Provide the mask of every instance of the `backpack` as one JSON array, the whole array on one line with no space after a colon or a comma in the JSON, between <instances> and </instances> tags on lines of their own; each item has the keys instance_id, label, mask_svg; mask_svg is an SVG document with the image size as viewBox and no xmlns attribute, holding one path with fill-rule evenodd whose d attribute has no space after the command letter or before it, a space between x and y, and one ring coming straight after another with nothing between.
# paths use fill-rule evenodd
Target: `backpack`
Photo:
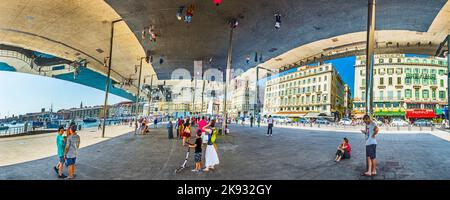
<instances>
[{"instance_id":1,"label":"backpack","mask_svg":"<svg viewBox=\"0 0 450 200\"><path fill-rule=\"evenodd\" d=\"M211 143L214 144L216 139L217 131L217 129L213 129L213 132L211 136Z\"/></svg>"}]
</instances>

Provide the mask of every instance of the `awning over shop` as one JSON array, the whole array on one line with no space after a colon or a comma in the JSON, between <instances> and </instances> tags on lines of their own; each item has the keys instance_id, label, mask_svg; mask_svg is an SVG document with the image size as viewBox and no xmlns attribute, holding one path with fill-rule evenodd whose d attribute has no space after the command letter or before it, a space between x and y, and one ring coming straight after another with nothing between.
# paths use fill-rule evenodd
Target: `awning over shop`
<instances>
[{"instance_id":1,"label":"awning over shop","mask_svg":"<svg viewBox=\"0 0 450 200\"><path fill-rule=\"evenodd\" d=\"M436 114L434 110L429 110L417 109L415 110L407 110L406 115L407 118L417 118L428 119L435 118L436 116Z\"/></svg>"},{"instance_id":2,"label":"awning over shop","mask_svg":"<svg viewBox=\"0 0 450 200\"><path fill-rule=\"evenodd\" d=\"M376 116L397 116L401 117L405 116L405 111L397 110L390 110L392 111L386 110L383 110L379 111L375 111L374 114Z\"/></svg>"},{"instance_id":3,"label":"awning over shop","mask_svg":"<svg viewBox=\"0 0 450 200\"><path fill-rule=\"evenodd\" d=\"M302 117L307 114L303 112L304 113L300 112L278 112L276 113L275 113L271 116L276 116L291 117Z\"/></svg>"},{"instance_id":4,"label":"awning over shop","mask_svg":"<svg viewBox=\"0 0 450 200\"><path fill-rule=\"evenodd\" d=\"M304 117L305 118L318 118L320 114L321 113L315 113L309 112L311 113L307 113Z\"/></svg>"}]
</instances>

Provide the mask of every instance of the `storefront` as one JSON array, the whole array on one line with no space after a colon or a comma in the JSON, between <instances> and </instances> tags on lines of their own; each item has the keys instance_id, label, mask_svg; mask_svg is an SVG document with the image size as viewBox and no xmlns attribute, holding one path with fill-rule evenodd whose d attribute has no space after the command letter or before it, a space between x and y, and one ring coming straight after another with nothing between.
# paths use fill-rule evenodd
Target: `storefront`
<instances>
[{"instance_id":1,"label":"storefront","mask_svg":"<svg viewBox=\"0 0 450 200\"><path fill-rule=\"evenodd\" d=\"M400 118L404 119L405 117L405 111L401 109L397 109L399 110L375 110L374 115L375 117L380 119L381 118L386 120L386 119L390 121L393 118Z\"/></svg>"},{"instance_id":2,"label":"storefront","mask_svg":"<svg viewBox=\"0 0 450 200\"><path fill-rule=\"evenodd\" d=\"M406 117L411 120L420 119L431 119L436 118L436 114L434 110L428 109L411 109L406 111Z\"/></svg>"}]
</instances>

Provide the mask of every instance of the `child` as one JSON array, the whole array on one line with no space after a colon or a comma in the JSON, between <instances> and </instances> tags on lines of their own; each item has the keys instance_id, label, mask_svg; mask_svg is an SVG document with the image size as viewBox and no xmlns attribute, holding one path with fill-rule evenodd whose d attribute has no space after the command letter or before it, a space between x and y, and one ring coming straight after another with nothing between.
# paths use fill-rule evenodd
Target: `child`
<instances>
[{"instance_id":1,"label":"child","mask_svg":"<svg viewBox=\"0 0 450 200\"><path fill-rule=\"evenodd\" d=\"M194 161L195 159L195 169L191 170L194 172L198 172L201 171L201 167L202 149L202 143L201 134L202 134L201 130L197 130L195 144L189 144L190 149L191 148L195 148Z\"/></svg>"},{"instance_id":2,"label":"child","mask_svg":"<svg viewBox=\"0 0 450 200\"><path fill-rule=\"evenodd\" d=\"M66 177L63 173L63 169L65 161L64 156L64 152L66 144L65 137L63 136L64 132L64 127L62 126L61 125L58 129L58 134L56 139L57 147L58 160L59 160L57 164L54 168L55 172L58 174L58 178L66 178Z\"/></svg>"},{"instance_id":3,"label":"child","mask_svg":"<svg viewBox=\"0 0 450 200\"><path fill-rule=\"evenodd\" d=\"M344 138L342 143L338 146L338 151L337 149L336 155L335 162L339 162L342 159L348 159L350 158L350 154L351 148L347 138Z\"/></svg>"}]
</instances>

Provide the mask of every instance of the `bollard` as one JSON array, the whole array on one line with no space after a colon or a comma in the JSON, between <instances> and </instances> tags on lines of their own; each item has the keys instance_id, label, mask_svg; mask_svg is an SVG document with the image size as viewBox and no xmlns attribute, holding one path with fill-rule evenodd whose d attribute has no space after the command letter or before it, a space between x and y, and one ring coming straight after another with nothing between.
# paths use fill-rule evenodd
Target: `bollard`
<instances>
[{"instance_id":1,"label":"bollard","mask_svg":"<svg viewBox=\"0 0 450 200\"><path fill-rule=\"evenodd\" d=\"M422 131L422 126L418 126L420 127L420 131Z\"/></svg>"},{"instance_id":2,"label":"bollard","mask_svg":"<svg viewBox=\"0 0 450 200\"><path fill-rule=\"evenodd\" d=\"M320 124L318 124L318 128L320 128Z\"/></svg>"},{"instance_id":3,"label":"bollard","mask_svg":"<svg viewBox=\"0 0 450 200\"><path fill-rule=\"evenodd\" d=\"M408 131L411 131L411 125L408 126Z\"/></svg>"},{"instance_id":4,"label":"bollard","mask_svg":"<svg viewBox=\"0 0 450 200\"><path fill-rule=\"evenodd\" d=\"M397 131L401 130L400 129L399 125L397 125Z\"/></svg>"},{"instance_id":5,"label":"bollard","mask_svg":"<svg viewBox=\"0 0 450 200\"><path fill-rule=\"evenodd\" d=\"M432 124L431 129L431 131L434 131L434 126Z\"/></svg>"}]
</instances>

